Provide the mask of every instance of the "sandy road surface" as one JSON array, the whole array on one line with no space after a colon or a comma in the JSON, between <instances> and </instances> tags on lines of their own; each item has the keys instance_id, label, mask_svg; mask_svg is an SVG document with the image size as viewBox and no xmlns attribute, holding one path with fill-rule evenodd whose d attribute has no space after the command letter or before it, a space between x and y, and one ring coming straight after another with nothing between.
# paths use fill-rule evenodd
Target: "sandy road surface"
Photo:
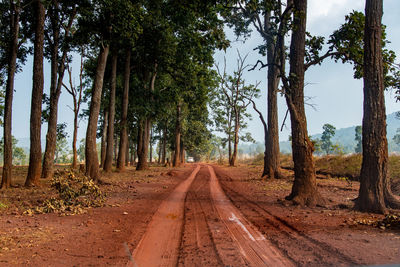
<instances>
[{"instance_id":1,"label":"sandy road surface","mask_svg":"<svg viewBox=\"0 0 400 267\"><path fill-rule=\"evenodd\" d=\"M174 266L179 265L192 266L293 266L292 262L288 259L262 235L256 227L246 219L227 197L222 189L214 172L213 167L205 165L197 165L188 178L182 182L160 206L150 222L144 235L133 253L133 259L128 262L128 266Z\"/></svg>"}]
</instances>

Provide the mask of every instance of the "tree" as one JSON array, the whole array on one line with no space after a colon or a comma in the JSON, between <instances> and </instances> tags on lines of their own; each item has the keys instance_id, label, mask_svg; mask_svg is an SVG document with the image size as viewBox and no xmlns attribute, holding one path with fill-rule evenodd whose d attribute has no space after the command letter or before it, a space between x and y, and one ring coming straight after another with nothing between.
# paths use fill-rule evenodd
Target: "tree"
<instances>
[{"instance_id":1,"label":"tree","mask_svg":"<svg viewBox=\"0 0 400 267\"><path fill-rule=\"evenodd\" d=\"M117 53L118 52L114 51L112 56L111 71L111 87L109 93L109 105L108 116L109 114L108 121L107 141L106 150L106 155L103 168L105 172L110 172L112 168L113 155L114 141L114 128L115 108L115 104L117 76L117 66L118 58Z\"/></svg>"},{"instance_id":2,"label":"tree","mask_svg":"<svg viewBox=\"0 0 400 267\"><path fill-rule=\"evenodd\" d=\"M43 165L41 177L44 178L50 178L53 176L54 168L54 160L57 138L57 129L58 103L61 92L65 69L65 64L68 59L68 55L70 48L70 32L77 13L77 7L75 1L65 1L53 0L49 3L48 10L48 14L49 22L45 30L45 39L48 51L45 55L49 58L51 63L50 94L48 109L48 119L47 117L48 127L46 137L46 146L43 161ZM61 57L59 55L59 50L63 51Z\"/></svg>"},{"instance_id":3,"label":"tree","mask_svg":"<svg viewBox=\"0 0 400 267\"><path fill-rule=\"evenodd\" d=\"M69 89L64 83L63 86L72 97L73 101L73 107L72 109L74 113L74 121L72 149L73 157L72 164L72 168L75 169L77 168L77 147L76 147L78 131L78 118L82 101L82 93L84 88L83 81L83 69L84 65L83 63L84 51L82 47L81 52L81 60L79 78L80 83L78 87L73 85L72 70L69 66L67 68L69 76Z\"/></svg>"},{"instance_id":4,"label":"tree","mask_svg":"<svg viewBox=\"0 0 400 267\"><path fill-rule=\"evenodd\" d=\"M12 150L12 105L14 89L14 79L17 66L17 58L19 42L20 17L21 7L21 2L10 1L9 12L9 31L10 35L7 57L8 60L7 65L7 76L6 93L5 98L3 135L4 137L4 159L2 179L0 188L9 188L11 185L12 157L13 159Z\"/></svg>"},{"instance_id":5,"label":"tree","mask_svg":"<svg viewBox=\"0 0 400 267\"><path fill-rule=\"evenodd\" d=\"M385 83L382 50L382 30L383 0L366 0L365 11L364 48L363 73L364 81L364 105L362 129L363 157L360 175L360 184L359 195L356 201L356 208L362 211L382 213L386 212L387 207L394 208L400 208L400 202L392 193L390 187L390 180L387 173L388 153L386 134L386 117L384 95Z\"/></svg>"},{"instance_id":6,"label":"tree","mask_svg":"<svg viewBox=\"0 0 400 267\"><path fill-rule=\"evenodd\" d=\"M121 130L121 134L120 141L118 158L117 163L117 167L119 171L123 171L125 169L126 153L127 155L128 138L127 119L128 113L129 95L129 91L130 73L131 67L130 63L131 59L131 48L127 48L125 55L125 61L124 84L124 88L122 97L121 118L120 126Z\"/></svg>"},{"instance_id":7,"label":"tree","mask_svg":"<svg viewBox=\"0 0 400 267\"><path fill-rule=\"evenodd\" d=\"M355 153L361 153L362 151L362 127L360 126L356 126L355 129L355 140L356 142Z\"/></svg>"},{"instance_id":8,"label":"tree","mask_svg":"<svg viewBox=\"0 0 400 267\"><path fill-rule=\"evenodd\" d=\"M272 178L280 178L280 173L279 158L280 154L279 147L279 136L277 96L280 79L280 71L279 66L285 58L285 46L284 38L289 28L290 16L293 5L291 0L287 1L285 9L282 9L282 1L272 1L263 0L259 1L233 1L227 12L222 13L230 26L234 26L236 35L238 36L242 35L246 37L251 33L250 25L254 27L263 39L264 43L255 48L261 55L266 56L266 64L259 60L252 69L253 71L260 62L262 68L267 67L267 93L267 120L264 125L265 139L264 169L262 175Z\"/></svg>"},{"instance_id":9,"label":"tree","mask_svg":"<svg viewBox=\"0 0 400 267\"><path fill-rule=\"evenodd\" d=\"M41 172L41 161L42 157L41 148L41 122L42 104L43 86L44 82L43 73L44 41L44 32L45 8L41 0L35 0L33 5L35 14L34 19L34 26L35 30L34 45L33 74L33 82L31 106L30 135L30 149L28 175L26 179L25 186L31 186L38 185Z\"/></svg>"},{"instance_id":10,"label":"tree","mask_svg":"<svg viewBox=\"0 0 400 267\"><path fill-rule=\"evenodd\" d=\"M333 145L331 139L335 134L336 128L330 124L324 124L323 127L323 131L321 139L321 145L322 151L323 149L328 156L332 151L333 149Z\"/></svg>"},{"instance_id":11,"label":"tree","mask_svg":"<svg viewBox=\"0 0 400 267\"><path fill-rule=\"evenodd\" d=\"M305 64L306 28L307 6L307 0L294 0L293 23L295 26L292 31L290 50L290 72L288 78L282 75L282 79L284 86L284 92L291 119L292 141L292 153L294 164L294 169L295 177L291 193L285 198L301 205L314 206L323 200L317 189L315 169L313 158L313 145L308 135L306 117L304 105L304 76L306 68ZM285 74L284 66L280 65L281 74Z\"/></svg>"},{"instance_id":12,"label":"tree","mask_svg":"<svg viewBox=\"0 0 400 267\"><path fill-rule=\"evenodd\" d=\"M231 137L231 133L233 140L233 151L231 156L230 154L229 162L230 166L235 166L236 157L238 152L239 134L240 129L244 126L243 118L250 117L250 114L245 113L247 108L253 98L258 97L259 89L257 88L258 84L254 85L245 85L245 81L243 78L243 72L249 67L245 63L247 56L241 57L240 53L238 52L237 68L232 76L227 76L226 71L226 61L225 63L223 72L220 71L218 66L216 65L220 80L220 94L223 94L223 97L217 105L221 105L222 109L227 111L226 113L220 112L216 114L224 114L229 117L224 120L228 123L227 127L228 133L228 142L230 147ZM231 130L231 126L233 126L233 130ZM221 121L220 119L216 121Z\"/></svg>"}]
</instances>

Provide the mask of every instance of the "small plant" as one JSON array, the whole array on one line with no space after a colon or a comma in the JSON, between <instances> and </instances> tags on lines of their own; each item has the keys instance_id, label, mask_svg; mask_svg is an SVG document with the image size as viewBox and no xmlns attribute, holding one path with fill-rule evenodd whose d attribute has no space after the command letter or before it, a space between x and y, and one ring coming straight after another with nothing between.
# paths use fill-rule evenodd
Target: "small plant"
<instances>
[{"instance_id":1,"label":"small plant","mask_svg":"<svg viewBox=\"0 0 400 267\"><path fill-rule=\"evenodd\" d=\"M4 209L9 207L5 204L1 202L0 203L0 209Z\"/></svg>"}]
</instances>

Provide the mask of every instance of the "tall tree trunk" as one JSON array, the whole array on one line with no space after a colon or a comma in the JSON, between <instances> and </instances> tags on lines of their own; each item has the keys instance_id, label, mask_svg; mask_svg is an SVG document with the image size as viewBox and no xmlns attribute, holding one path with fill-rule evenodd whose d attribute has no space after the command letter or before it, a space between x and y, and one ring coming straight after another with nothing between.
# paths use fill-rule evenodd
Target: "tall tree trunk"
<instances>
[{"instance_id":1,"label":"tall tree trunk","mask_svg":"<svg viewBox=\"0 0 400 267\"><path fill-rule=\"evenodd\" d=\"M149 134L151 126L151 119L147 118L143 120L139 126L138 144L137 155L138 157L137 170L144 170L148 168L148 164L147 160L148 158L149 138L150 134Z\"/></svg>"},{"instance_id":2,"label":"tall tree trunk","mask_svg":"<svg viewBox=\"0 0 400 267\"><path fill-rule=\"evenodd\" d=\"M180 151L180 160L181 164L184 164L185 162L185 155L186 153L183 141L182 140L181 138Z\"/></svg>"},{"instance_id":3,"label":"tall tree trunk","mask_svg":"<svg viewBox=\"0 0 400 267\"><path fill-rule=\"evenodd\" d=\"M159 148L158 153L158 164L162 163L161 162L162 147L161 136L161 130L160 133L160 138L158 144Z\"/></svg>"},{"instance_id":4,"label":"tall tree trunk","mask_svg":"<svg viewBox=\"0 0 400 267\"><path fill-rule=\"evenodd\" d=\"M150 131L150 137L149 141L150 139L149 146L149 162L152 163L153 151L153 128L151 128Z\"/></svg>"},{"instance_id":5,"label":"tall tree trunk","mask_svg":"<svg viewBox=\"0 0 400 267\"><path fill-rule=\"evenodd\" d=\"M63 53L60 60L58 56L60 39L59 36L61 26L59 22L59 6L57 1L54 1L49 10L51 24L53 31L52 40L50 45L51 59L51 70L50 93L50 103L48 127L46 137L46 146L43 161L42 178L52 178L54 171L54 155L56 148L58 107L59 97L60 97L65 70L65 62L67 58L68 51L66 47L62 48ZM68 36L74 20L76 12L74 11L70 17L68 24L65 28L65 37Z\"/></svg>"},{"instance_id":6,"label":"tall tree trunk","mask_svg":"<svg viewBox=\"0 0 400 267\"><path fill-rule=\"evenodd\" d=\"M134 164L134 157L135 153L134 144L133 146L131 142L130 157L130 166L133 166ZM129 141L132 142L132 141L133 140Z\"/></svg>"},{"instance_id":7,"label":"tall tree trunk","mask_svg":"<svg viewBox=\"0 0 400 267\"><path fill-rule=\"evenodd\" d=\"M41 173L41 162L42 158L41 147L41 125L42 101L44 80L43 73L44 43L44 32L45 10L43 3L39 0L34 1L35 11L35 17L34 21L35 29L34 52L33 67L33 83L31 105L30 138L30 152L28 174L26 179L25 186L29 186L38 185Z\"/></svg>"},{"instance_id":8,"label":"tall tree trunk","mask_svg":"<svg viewBox=\"0 0 400 267\"><path fill-rule=\"evenodd\" d=\"M129 141L126 142L126 147L125 152L126 150L125 155L125 166L129 166L130 161L129 158L130 153L129 150L130 150Z\"/></svg>"},{"instance_id":9,"label":"tall tree trunk","mask_svg":"<svg viewBox=\"0 0 400 267\"><path fill-rule=\"evenodd\" d=\"M267 176L272 179L280 177L280 161L279 138L278 113L277 95L280 78L279 77L279 70L277 66L279 63L279 57L277 57L276 52L281 53L280 49L276 50L274 43L274 40L270 40L267 44L267 52L268 72L267 76L268 84L267 109L268 109L267 116L267 120L268 126L265 135L265 148L264 167L262 176ZM269 28L269 18L267 17L266 21L268 22L266 24ZM279 42L275 45L279 46Z\"/></svg>"},{"instance_id":10,"label":"tall tree trunk","mask_svg":"<svg viewBox=\"0 0 400 267\"><path fill-rule=\"evenodd\" d=\"M140 126L141 128L139 132L140 136L142 137L138 139L138 143L139 141L141 142L139 151L139 142L138 144L138 148L137 152L138 158L137 170L144 170L148 168L148 153L150 138L150 130L152 126L152 120L150 116L147 117L147 118L143 120ZM154 71L151 77L150 82L150 92L154 92L156 76L157 76L157 63L155 63L154 67ZM154 99L150 99L151 102ZM146 78L145 81L147 80Z\"/></svg>"},{"instance_id":11,"label":"tall tree trunk","mask_svg":"<svg viewBox=\"0 0 400 267\"><path fill-rule=\"evenodd\" d=\"M109 46L104 46L106 47L101 46L97 64L96 73L93 86L92 95L89 113L89 118L86 136L85 156L86 158L86 176L87 176L96 181L99 179L99 165L96 144L96 137L98 118L100 109L102 90L103 85L104 73L106 67L107 59L109 51Z\"/></svg>"},{"instance_id":12,"label":"tall tree trunk","mask_svg":"<svg viewBox=\"0 0 400 267\"><path fill-rule=\"evenodd\" d=\"M180 156L181 138L181 124L180 126L181 120L180 114L181 112L181 107L179 103L177 106L175 133L175 146L173 162L173 166L175 167L179 167L180 165Z\"/></svg>"},{"instance_id":13,"label":"tall tree trunk","mask_svg":"<svg viewBox=\"0 0 400 267\"><path fill-rule=\"evenodd\" d=\"M121 128L121 132L120 141L119 151L117 163L117 167L119 171L123 171L125 169L126 153L126 149L129 145L128 144L127 121L129 100L129 93L130 71L131 50L129 47L126 51L125 71L124 74L124 88L122 101L121 120L120 124Z\"/></svg>"},{"instance_id":14,"label":"tall tree trunk","mask_svg":"<svg viewBox=\"0 0 400 267\"><path fill-rule=\"evenodd\" d=\"M163 138L162 147L163 145L162 153L162 157L161 164L165 164L166 162L166 145L167 139L166 141L167 137L167 130L166 125L163 130Z\"/></svg>"},{"instance_id":15,"label":"tall tree trunk","mask_svg":"<svg viewBox=\"0 0 400 267\"><path fill-rule=\"evenodd\" d=\"M112 67L111 80L110 96L109 109L108 128L107 137L107 144L106 155L103 169L104 169L105 172L110 172L112 169L114 142L114 128L115 108L116 86L117 64L118 57L116 52L114 52L112 56L112 64L111 69Z\"/></svg>"},{"instance_id":16,"label":"tall tree trunk","mask_svg":"<svg viewBox=\"0 0 400 267\"><path fill-rule=\"evenodd\" d=\"M18 41L20 25L19 23L20 15L20 11L19 0L17 4L15 4L14 1L10 1L10 32L12 33L12 37L9 44L9 52L8 61L7 78L6 91L4 111L4 128L3 126L4 134L3 132L4 140L4 148L3 153L4 159L2 180L0 188L8 188L11 186L12 166L12 107L14 88L14 80L15 76L17 55L18 47Z\"/></svg>"},{"instance_id":17,"label":"tall tree trunk","mask_svg":"<svg viewBox=\"0 0 400 267\"><path fill-rule=\"evenodd\" d=\"M61 86L57 88L58 61L59 39L59 29L54 23L55 17L54 19L55 14L51 14L52 25L54 25L53 30L53 44L49 46L51 46L51 68L50 91L50 107L49 113L48 128L46 136L46 146L43 161L42 175L40 176L43 178L52 178L54 171L54 159L56 146L57 132L57 124L58 102L61 91Z\"/></svg>"},{"instance_id":18,"label":"tall tree trunk","mask_svg":"<svg viewBox=\"0 0 400 267\"><path fill-rule=\"evenodd\" d=\"M106 140L107 140L108 122L108 110L104 110L104 118L102 134L101 143L101 162L100 167L103 168L104 168L104 164L106 156L106 149L107 145Z\"/></svg>"},{"instance_id":19,"label":"tall tree trunk","mask_svg":"<svg viewBox=\"0 0 400 267\"><path fill-rule=\"evenodd\" d=\"M73 154L72 169L77 169L77 144L78 126L78 113L77 111L74 115L74 122L73 139L72 147L73 149Z\"/></svg>"},{"instance_id":20,"label":"tall tree trunk","mask_svg":"<svg viewBox=\"0 0 400 267\"><path fill-rule=\"evenodd\" d=\"M291 194L286 198L296 203L302 205L313 206L323 200L317 190L315 168L312 154L313 152L313 145L308 136L307 125L304 103L304 80L305 68L304 64L305 50L305 36L306 26L307 0L294 0L294 26L292 33L292 37L290 49L290 72L289 79L290 85L286 92L286 99L291 118L292 140L292 146L295 178Z\"/></svg>"},{"instance_id":21,"label":"tall tree trunk","mask_svg":"<svg viewBox=\"0 0 400 267\"><path fill-rule=\"evenodd\" d=\"M366 0L365 12L366 16L364 36L364 112L362 127L363 160L360 175L360 184L359 195L356 202L356 209L363 211L370 212L385 213L388 206L394 208L400 208L400 201L393 196L390 187L389 178L387 173L388 157L388 150L386 126L386 115L384 95L384 78L381 40L382 36L382 28L383 0Z\"/></svg>"},{"instance_id":22,"label":"tall tree trunk","mask_svg":"<svg viewBox=\"0 0 400 267\"><path fill-rule=\"evenodd\" d=\"M235 108L235 118L234 133L234 137L233 152L231 156L230 162L230 166L235 166L237 157L238 144L239 140L239 114L237 110L237 108Z\"/></svg>"}]
</instances>

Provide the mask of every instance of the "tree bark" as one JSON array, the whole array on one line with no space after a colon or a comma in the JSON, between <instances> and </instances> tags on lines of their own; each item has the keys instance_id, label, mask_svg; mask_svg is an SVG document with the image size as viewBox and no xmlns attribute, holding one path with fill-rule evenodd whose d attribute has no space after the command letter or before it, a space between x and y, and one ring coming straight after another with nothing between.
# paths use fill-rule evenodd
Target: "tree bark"
<instances>
[{"instance_id":1,"label":"tree bark","mask_svg":"<svg viewBox=\"0 0 400 267\"><path fill-rule=\"evenodd\" d=\"M143 170L148 169L148 164L147 160L148 156L149 141L151 122L149 118L145 118L140 124L139 127L138 142L137 155L138 157L137 170Z\"/></svg>"},{"instance_id":2,"label":"tree bark","mask_svg":"<svg viewBox=\"0 0 400 267\"><path fill-rule=\"evenodd\" d=\"M126 156L126 152L128 144L127 120L128 113L129 97L130 68L131 52L130 47L126 51L125 71L124 76L124 88L122 101L121 120L120 124L121 128L121 132L120 141L119 151L117 163L117 169L120 171L124 171L125 167Z\"/></svg>"},{"instance_id":3,"label":"tree bark","mask_svg":"<svg viewBox=\"0 0 400 267\"><path fill-rule=\"evenodd\" d=\"M129 141L126 142L126 147L125 152L126 150L125 157L125 166L129 166L130 161L129 158L130 153L129 150L130 150Z\"/></svg>"},{"instance_id":4,"label":"tree bark","mask_svg":"<svg viewBox=\"0 0 400 267\"><path fill-rule=\"evenodd\" d=\"M240 116L236 107L234 109L235 116L234 133L234 137L233 152L230 159L230 166L235 166L237 157L237 153L239 138L239 126L240 128L239 121L239 116Z\"/></svg>"},{"instance_id":5,"label":"tree bark","mask_svg":"<svg viewBox=\"0 0 400 267\"><path fill-rule=\"evenodd\" d=\"M387 172L388 158L388 148L386 126L386 115L384 95L384 78L382 52L382 28L383 0L366 0L365 12L366 16L364 36L364 105L362 129L362 148L363 157L360 175L360 184L359 195L356 202L356 208L361 211L381 213L385 213L387 207L396 208L400 208L400 202L392 193L390 187L390 179Z\"/></svg>"},{"instance_id":6,"label":"tree bark","mask_svg":"<svg viewBox=\"0 0 400 267\"><path fill-rule=\"evenodd\" d=\"M266 176L270 178L280 178L280 161L279 138L278 113L277 95L280 78L279 77L279 68L276 66L279 65L279 58L276 54L282 53L279 47L279 42L276 43L275 40L270 40L267 44L267 59L268 65L267 77L268 83L267 110L268 108L267 117L267 122L268 126L265 135L265 148L264 167L262 176ZM269 28L270 19L267 15L266 22L266 26ZM278 51L276 48L278 45Z\"/></svg>"},{"instance_id":7,"label":"tree bark","mask_svg":"<svg viewBox=\"0 0 400 267\"><path fill-rule=\"evenodd\" d=\"M153 128L151 128L150 131L150 136L149 141L150 139L149 146L149 162L152 163L153 157L153 143L152 145L153 139Z\"/></svg>"},{"instance_id":8,"label":"tree bark","mask_svg":"<svg viewBox=\"0 0 400 267\"><path fill-rule=\"evenodd\" d=\"M292 33L292 37L290 49L290 72L289 79L290 85L286 92L286 100L289 110L291 118L292 140L292 146L295 178L291 193L287 198L297 204L301 205L314 206L319 203L322 199L317 189L315 169L314 163L312 155L313 151L313 145L308 136L307 125L304 103L304 80L305 68L304 64L305 50L305 36L306 26L307 0L294 0L294 26Z\"/></svg>"},{"instance_id":9,"label":"tree bark","mask_svg":"<svg viewBox=\"0 0 400 267\"><path fill-rule=\"evenodd\" d=\"M162 151L162 157L161 164L165 164L166 162L166 145L167 139L166 141L167 137L167 130L166 125L163 130L163 137L162 148L163 146Z\"/></svg>"},{"instance_id":10,"label":"tree bark","mask_svg":"<svg viewBox=\"0 0 400 267\"><path fill-rule=\"evenodd\" d=\"M38 185L41 173L41 162L42 158L41 147L41 124L42 102L44 79L43 75L44 41L44 32L45 10L43 3L39 0L34 1L35 15L34 21L35 29L34 51L33 68L33 83L31 104L30 141L30 152L28 174L26 179L25 186L29 186Z\"/></svg>"},{"instance_id":11,"label":"tree bark","mask_svg":"<svg viewBox=\"0 0 400 267\"><path fill-rule=\"evenodd\" d=\"M180 104L177 105L176 116L175 137L175 146L173 162L173 167L179 167L180 165L180 157L181 139L181 127L180 123L181 117L180 118L181 108Z\"/></svg>"},{"instance_id":12,"label":"tree bark","mask_svg":"<svg viewBox=\"0 0 400 267\"><path fill-rule=\"evenodd\" d=\"M54 1L49 11L52 29L53 30L52 41L49 40L51 56L51 69L50 92L50 99L49 116L48 127L46 137L46 146L43 161L42 178L52 178L54 171L54 157L56 148L57 134L58 103L61 92L65 69L65 62L67 58L68 51L67 48L63 48L63 53L60 61L58 54L60 37L59 39L61 24L58 22L59 18L59 9L58 2ZM65 29L65 37L68 35L75 16L75 12L73 12Z\"/></svg>"},{"instance_id":13,"label":"tree bark","mask_svg":"<svg viewBox=\"0 0 400 267\"><path fill-rule=\"evenodd\" d=\"M114 143L114 130L115 108L116 86L117 64L118 59L116 51L112 56L111 77L111 84L110 95L109 110L108 114L109 116L108 120L107 143L106 155L103 169L106 172L111 172L112 168Z\"/></svg>"},{"instance_id":14,"label":"tree bark","mask_svg":"<svg viewBox=\"0 0 400 267\"><path fill-rule=\"evenodd\" d=\"M104 110L104 118L102 134L101 143L101 162L100 167L103 168L104 168L104 164L106 155L106 150L107 144L106 139L107 141L108 122L108 110Z\"/></svg>"},{"instance_id":15,"label":"tree bark","mask_svg":"<svg viewBox=\"0 0 400 267\"><path fill-rule=\"evenodd\" d=\"M86 175L95 181L99 180L99 165L96 144L96 137L98 118L100 109L102 90L103 85L104 73L107 61L107 57L109 52L109 47L108 45L104 46L101 46L97 64L96 73L93 86L92 95L89 113L89 118L86 136L85 156L86 158Z\"/></svg>"},{"instance_id":16,"label":"tree bark","mask_svg":"<svg viewBox=\"0 0 400 267\"><path fill-rule=\"evenodd\" d=\"M8 67L7 74L6 93L5 97L3 134L4 138L4 148L3 152L4 160L3 169L2 180L0 188L8 188L11 186L12 172L12 107L14 88L14 84L16 68L16 64L18 47L19 32L20 26L19 22L20 16L20 12L19 1L16 5L14 1L10 1L10 33L12 33L12 37L9 44Z\"/></svg>"}]
</instances>

